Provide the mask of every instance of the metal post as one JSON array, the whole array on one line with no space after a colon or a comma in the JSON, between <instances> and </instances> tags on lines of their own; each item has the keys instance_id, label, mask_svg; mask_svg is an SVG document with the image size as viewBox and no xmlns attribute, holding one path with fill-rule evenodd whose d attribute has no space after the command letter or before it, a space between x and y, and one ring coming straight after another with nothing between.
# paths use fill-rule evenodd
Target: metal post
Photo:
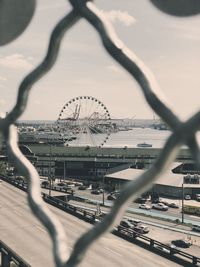
<instances>
[{"instance_id":1,"label":"metal post","mask_svg":"<svg viewBox=\"0 0 200 267\"><path fill-rule=\"evenodd\" d=\"M49 140L50 148L50 155L49 170L49 183L50 181L49 188L49 196L51 196L52 181L51 171L51 167L52 155L51 144Z\"/></svg>"},{"instance_id":2,"label":"metal post","mask_svg":"<svg viewBox=\"0 0 200 267\"><path fill-rule=\"evenodd\" d=\"M105 176L103 174L103 196L102 194L103 200L102 198L103 205L104 207L105 201L105 186L104 181L105 183L104 178Z\"/></svg>"},{"instance_id":3,"label":"metal post","mask_svg":"<svg viewBox=\"0 0 200 267\"><path fill-rule=\"evenodd\" d=\"M66 175L66 169L65 168L66 168L65 164L65 160L64 162L64 181L65 183Z\"/></svg>"},{"instance_id":4,"label":"metal post","mask_svg":"<svg viewBox=\"0 0 200 267\"><path fill-rule=\"evenodd\" d=\"M182 223L184 223L184 183L182 183Z\"/></svg>"}]
</instances>

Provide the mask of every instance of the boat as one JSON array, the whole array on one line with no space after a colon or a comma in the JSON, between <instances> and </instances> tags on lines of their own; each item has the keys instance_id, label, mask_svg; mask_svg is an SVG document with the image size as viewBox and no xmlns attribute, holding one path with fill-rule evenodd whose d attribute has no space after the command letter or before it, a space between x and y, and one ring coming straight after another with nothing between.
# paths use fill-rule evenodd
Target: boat
<instances>
[{"instance_id":1,"label":"boat","mask_svg":"<svg viewBox=\"0 0 200 267\"><path fill-rule=\"evenodd\" d=\"M151 144L144 142L143 143L139 143L138 142L137 147L144 148L148 148L152 147L152 144Z\"/></svg>"}]
</instances>

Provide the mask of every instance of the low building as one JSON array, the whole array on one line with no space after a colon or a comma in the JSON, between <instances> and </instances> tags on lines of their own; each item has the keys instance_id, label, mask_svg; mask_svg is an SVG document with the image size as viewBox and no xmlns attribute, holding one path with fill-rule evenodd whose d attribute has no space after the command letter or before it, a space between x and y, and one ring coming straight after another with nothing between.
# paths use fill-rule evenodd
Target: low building
<instances>
[{"instance_id":1,"label":"low building","mask_svg":"<svg viewBox=\"0 0 200 267\"><path fill-rule=\"evenodd\" d=\"M182 194L186 195L188 194L194 197L194 199L196 194L200 194L200 176L196 174L194 175L176 174L171 171L175 168L172 167L169 171L167 171L164 173L156 180L151 189L151 191L158 194L162 196L180 198L182 198ZM118 190L126 183L134 180L144 173L145 170L129 168L129 169L124 170L110 174L105 176L105 182L112 188L116 188L114 189ZM176 162L175 165L177 164Z\"/></svg>"}]
</instances>

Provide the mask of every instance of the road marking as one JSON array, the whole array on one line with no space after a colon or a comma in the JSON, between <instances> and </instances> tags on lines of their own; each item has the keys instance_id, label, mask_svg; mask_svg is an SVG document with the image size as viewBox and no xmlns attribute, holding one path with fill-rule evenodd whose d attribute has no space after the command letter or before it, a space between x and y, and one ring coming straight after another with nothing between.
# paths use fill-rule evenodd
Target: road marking
<instances>
[{"instance_id":1,"label":"road marking","mask_svg":"<svg viewBox=\"0 0 200 267\"><path fill-rule=\"evenodd\" d=\"M110 252L111 252L119 256L123 256L121 254L107 247L103 247Z\"/></svg>"}]
</instances>

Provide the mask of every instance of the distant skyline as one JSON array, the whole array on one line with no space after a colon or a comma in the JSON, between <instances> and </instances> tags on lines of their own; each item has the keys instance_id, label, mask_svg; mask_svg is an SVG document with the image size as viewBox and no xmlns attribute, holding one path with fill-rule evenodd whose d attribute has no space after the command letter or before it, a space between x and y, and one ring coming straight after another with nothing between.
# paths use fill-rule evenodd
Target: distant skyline
<instances>
[{"instance_id":1,"label":"distant skyline","mask_svg":"<svg viewBox=\"0 0 200 267\"><path fill-rule=\"evenodd\" d=\"M185 18L178 18L167 15L160 12L146 0L135 1L123 0L114 1L108 0L96 0L96 4L112 23L118 35L122 40L137 56L141 58L154 74L161 89L178 115L184 119L191 115L200 108L200 77L199 73L200 67L200 16ZM62 107L72 98L83 95L90 95L102 101L109 111L112 118L132 118L134 115L136 119L153 119L155 114L146 103L139 87L132 77L123 70L107 53L103 47L96 32L83 18L79 23L69 30L63 40L58 60L52 70L33 86L27 108L19 120L56 120ZM50 0L37 1L36 12L28 28L19 38L7 45L0 48L0 113L10 111L15 103L19 85L25 76L38 65L45 56L50 34L56 23L67 13L71 10L71 6L64 0L55 1Z\"/></svg>"}]
</instances>

